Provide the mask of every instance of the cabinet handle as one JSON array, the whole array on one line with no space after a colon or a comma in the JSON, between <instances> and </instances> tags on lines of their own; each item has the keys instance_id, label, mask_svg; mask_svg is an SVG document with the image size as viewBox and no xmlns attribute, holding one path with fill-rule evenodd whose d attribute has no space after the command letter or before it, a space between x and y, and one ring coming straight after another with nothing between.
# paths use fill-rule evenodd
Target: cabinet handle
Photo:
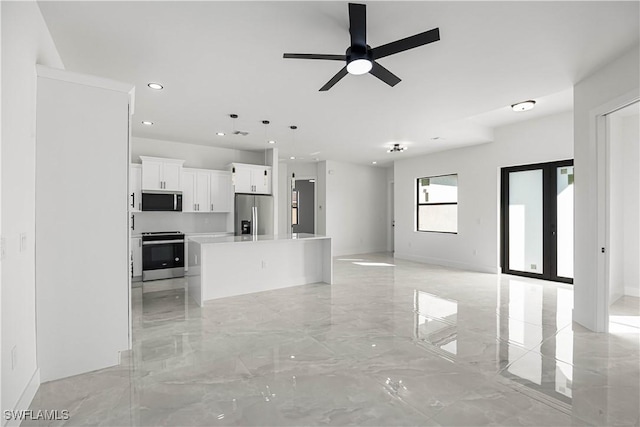
<instances>
[{"instance_id":1,"label":"cabinet handle","mask_svg":"<svg viewBox=\"0 0 640 427\"><path fill-rule=\"evenodd\" d=\"M131 230L135 230L135 216L133 213L131 216Z\"/></svg>"},{"instance_id":2,"label":"cabinet handle","mask_svg":"<svg viewBox=\"0 0 640 427\"><path fill-rule=\"evenodd\" d=\"M211 209L209 210L213 211L213 204L211 204Z\"/></svg>"},{"instance_id":3,"label":"cabinet handle","mask_svg":"<svg viewBox=\"0 0 640 427\"><path fill-rule=\"evenodd\" d=\"M132 208L135 208L135 193L132 193L131 196L132 200L131 205Z\"/></svg>"}]
</instances>

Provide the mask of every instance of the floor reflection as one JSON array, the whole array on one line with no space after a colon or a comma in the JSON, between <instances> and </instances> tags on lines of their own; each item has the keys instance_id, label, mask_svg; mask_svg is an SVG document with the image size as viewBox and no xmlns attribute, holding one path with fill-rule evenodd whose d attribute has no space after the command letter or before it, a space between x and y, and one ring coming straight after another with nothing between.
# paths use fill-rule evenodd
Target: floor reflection
<instances>
[{"instance_id":1,"label":"floor reflection","mask_svg":"<svg viewBox=\"0 0 640 427\"><path fill-rule=\"evenodd\" d=\"M182 287L170 282L148 284L132 291L133 351L124 353L121 366L42 384L30 409L70 408L71 419L65 425L468 425L637 426L640 422L640 334L594 334L571 322L573 291L571 286L509 276L473 273L399 260L387 254L365 254L334 260L335 285L314 284L210 301L200 308ZM616 315L638 316L629 302L629 310Z\"/></svg>"}]
</instances>

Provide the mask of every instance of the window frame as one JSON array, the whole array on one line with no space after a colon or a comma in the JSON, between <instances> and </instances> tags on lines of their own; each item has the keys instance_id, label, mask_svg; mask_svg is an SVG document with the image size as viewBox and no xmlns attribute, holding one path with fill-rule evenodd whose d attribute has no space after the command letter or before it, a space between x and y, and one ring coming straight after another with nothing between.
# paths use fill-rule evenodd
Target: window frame
<instances>
[{"instance_id":1,"label":"window frame","mask_svg":"<svg viewBox=\"0 0 640 427\"><path fill-rule=\"evenodd\" d=\"M458 205L460 201L452 202L428 202L424 203L420 202L420 180L425 179L429 179L442 177L449 176L456 176L456 182L458 182L458 173L450 173L446 174L437 175L420 177L416 178L416 213L415 230L416 232L427 233L453 234L455 235L459 234L458 229L458 216L456 211L456 232L450 231L422 230L420 230L419 222L420 212L420 206L454 205ZM456 192L459 186L457 183L456 188ZM456 200L458 198L456 193Z\"/></svg>"}]
</instances>

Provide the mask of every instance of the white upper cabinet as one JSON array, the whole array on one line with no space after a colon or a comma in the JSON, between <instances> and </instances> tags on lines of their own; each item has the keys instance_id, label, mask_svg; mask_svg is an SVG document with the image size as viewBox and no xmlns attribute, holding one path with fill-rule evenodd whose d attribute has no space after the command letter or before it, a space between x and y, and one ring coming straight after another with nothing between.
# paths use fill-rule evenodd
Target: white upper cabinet
<instances>
[{"instance_id":1,"label":"white upper cabinet","mask_svg":"<svg viewBox=\"0 0 640 427\"><path fill-rule=\"evenodd\" d=\"M271 166L266 166L234 163L229 166L233 172L233 181L235 194L236 193L271 194L272 186Z\"/></svg>"},{"instance_id":2,"label":"white upper cabinet","mask_svg":"<svg viewBox=\"0 0 640 427\"><path fill-rule=\"evenodd\" d=\"M142 197L141 199L142 179L142 166L139 164L130 164L130 182L129 180L130 187L130 201L129 199L130 207L130 211L135 212L141 211Z\"/></svg>"},{"instance_id":3,"label":"white upper cabinet","mask_svg":"<svg viewBox=\"0 0 640 427\"><path fill-rule=\"evenodd\" d=\"M222 171L211 171L210 192L210 204L211 212L233 212L233 190L232 177L230 172Z\"/></svg>"},{"instance_id":4,"label":"white upper cabinet","mask_svg":"<svg viewBox=\"0 0 640 427\"><path fill-rule=\"evenodd\" d=\"M196 178L196 174L195 170L184 168L182 174L182 213L196 212L195 195Z\"/></svg>"},{"instance_id":5,"label":"white upper cabinet","mask_svg":"<svg viewBox=\"0 0 640 427\"><path fill-rule=\"evenodd\" d=\"M182 191L181 181L182 173L182 167L184 160L140 156L142 163L142 190L149 190Z\"/></svg>"},{"instance_id":6,"label":"white upper cabinet","mask_svg":"<svg viewBox=\"0 0 640 427\"><path fill-rule=\"evenodd\" d=\"M210 212L210 171L198 171L196 175L195 200L197 212Z\"/></svg>"},{"instance_id":7,"label":"white upper cabinet","mask_svg":"<svg viewBox=\"0 0 640 427\"><path fill-rule=\"evenodd\" d=\"M183 168L182 175L183 207L183 212L211 212L210 195L211 191L210 189L211 173L215 171Z\"/></svg>"}]
</instances>

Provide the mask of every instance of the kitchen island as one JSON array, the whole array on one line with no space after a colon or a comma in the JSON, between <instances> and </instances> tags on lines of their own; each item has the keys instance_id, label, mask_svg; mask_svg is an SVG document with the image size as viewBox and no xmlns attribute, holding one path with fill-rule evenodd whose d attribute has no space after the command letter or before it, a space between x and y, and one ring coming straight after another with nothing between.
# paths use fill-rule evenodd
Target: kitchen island
<instances>
[{"instance_id":1,"label":"kitchen island","mask_svg":"<svg viewBox=\"0 0 640 427\"><path fill-rule=\"evenodd\" d=\"M331 285L333 276L331 238L314 234L299 233L284 235L252 235L209 237L191 237L188 241L188 292L200 306L208 300L300 285L323 282Z\"/></svg>"}]
</instances>

